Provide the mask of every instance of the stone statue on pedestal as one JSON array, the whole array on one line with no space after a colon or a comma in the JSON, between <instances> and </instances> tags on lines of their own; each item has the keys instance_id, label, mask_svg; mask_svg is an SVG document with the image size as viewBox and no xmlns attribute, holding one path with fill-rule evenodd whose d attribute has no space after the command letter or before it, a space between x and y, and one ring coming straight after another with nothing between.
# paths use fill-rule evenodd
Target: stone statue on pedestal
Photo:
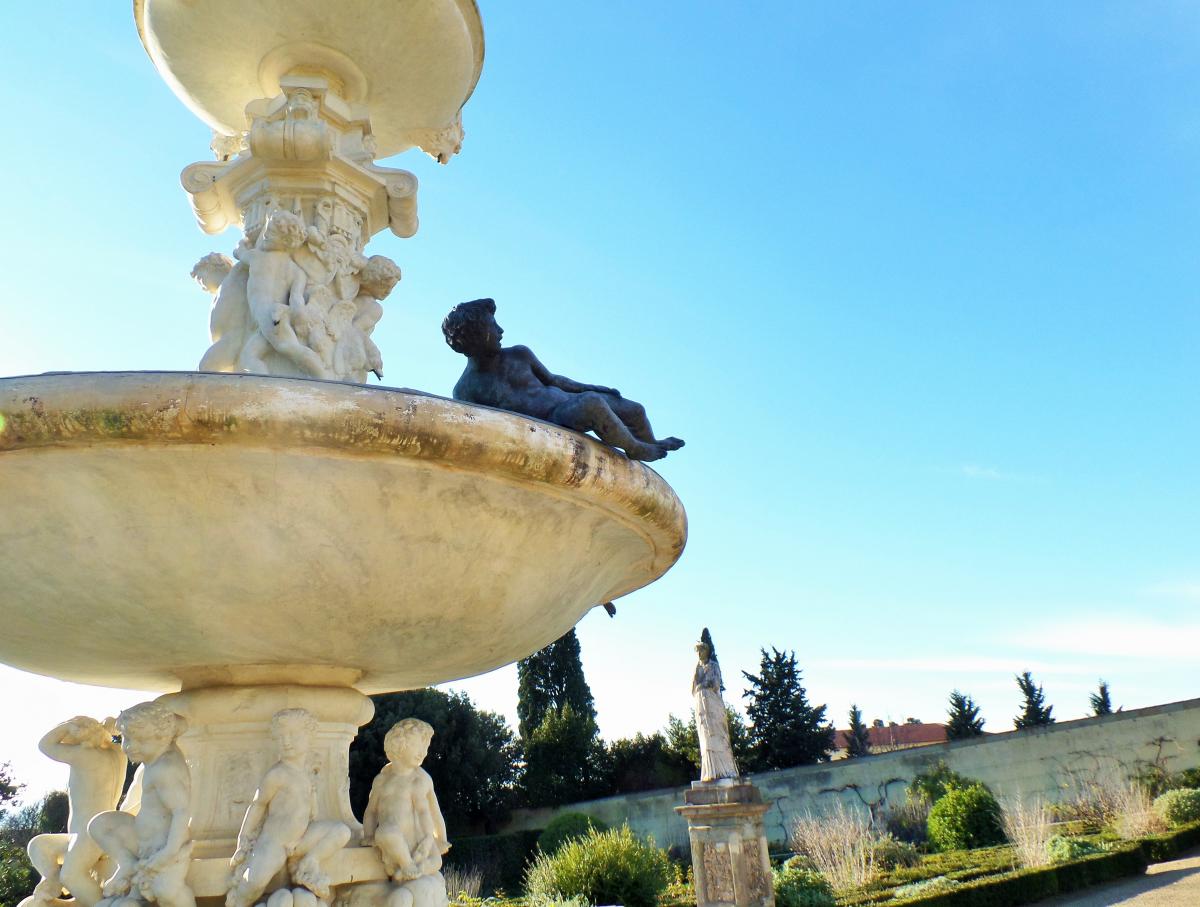
<instances>
[{"instance_id":1,"label":"stone statue on pedestal","mask_svg":"<svg viewBox=\"0 0 1200 907\"><path fill-rule=\"evenodd\" d=\"M721 693L723 686L720 668L712 650L711 642L706 642L708 632L706 627L701 641L694 646L699 660L695 669L692 685L701 760L701 782L708 782L737 778L739 774L731 745L727 715Z\"/></svg>"},{"instance_id":2,"label":"stone statue on pedestal","mask_svg":"<svg viewBox=\"0 0 1200 907\"><path fill-rule=\"evenodd\" d=\"M732 751L727 715L722 697L722 680L710 634L705 627L701 640L695 647L698 657L692 684L701 759L701 776L684 795L684 804L675 810L687 820L698 907L774 907L773 883L762 816L771 807L748 779L740 777Z\"/></svg>"},{"instance_id":3,"label":"stone statue on pedestal","mask_svg":"<svg viewBox=\"0 0 1200 907\"><path fill-rule=\"evenodd\" d=\"M442 329L447 345L468 358L468 365L453 390L454 399L503 409L544 420L580 432L593 431L605 444L622 449L629 458L652 462L685 445L682 440L672 437L656 439L643 407L610 387L586 384L550 372L526 346L500 347L503 331L495 321L495 302L491 299L481 299L456 305L443 321Z\"/></svg>"}]
</instances>

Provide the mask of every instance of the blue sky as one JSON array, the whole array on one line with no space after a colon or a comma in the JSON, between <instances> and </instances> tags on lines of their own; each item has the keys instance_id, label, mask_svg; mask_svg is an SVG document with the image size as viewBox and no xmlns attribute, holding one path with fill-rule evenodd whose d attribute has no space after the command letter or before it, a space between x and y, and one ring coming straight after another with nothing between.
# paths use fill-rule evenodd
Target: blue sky
<instances>
[{"instance_id":1,"label":"blue sky","mask_svg":"<svg viewBox=\"0 0 1200 907\"><path fill-rule=\"evenodd\" d=\"M482 3L488 51L479 87L464 111L465 149L445 168L414 152L389 160L420 177L421 231L409 241L381 234L369 249L393 257L406 272L376 333L392 383L447 395L462 367L437 330L452 303L490 294L509 342L529 344L552 370L617 387L646 405L657 430L689 441L658 467L688 507L692 536L681 563L662 581L580 624L585 663L606 737L653 729L688 709L692 640L711 627L733 697L762 645L796 650L810 694L842 725L852 700L871 718L939 720L955 686L980 701L990 730L1009 729L1019 701L1012 674L1032 669L1060 718L1080 717L1099 676L1126 708L1193 697L1200 638L1200 477L1197 358L1200 336L1200 8L1190 3L695 4ZM193 369L206 345L207 299L186 276L200 255L232 249L236 236L205 237L194 225L177 178L184 165L207 158L208 132L153 73L124 4L45 3L0 7L10 75L0 88L7 119L8 215L0 225L8 265L0 276L0 375L51 370ZM0 683L27 702L0 750L32 784L45 784L32 743L63 716L136 702L137 694L76 690L0 668ZM516 677L511 669L461 684L480 704L514 714Z\"/></svg>"}]
</instances>

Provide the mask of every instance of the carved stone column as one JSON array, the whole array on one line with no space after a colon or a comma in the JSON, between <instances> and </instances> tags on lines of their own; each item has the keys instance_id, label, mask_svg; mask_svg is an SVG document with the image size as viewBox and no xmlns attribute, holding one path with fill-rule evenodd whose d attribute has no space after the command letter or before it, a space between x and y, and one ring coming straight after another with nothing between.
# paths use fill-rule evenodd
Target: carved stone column
<instances>
[{"instance_id":1,"label":"carved stone column","mask_svg":"<svg viewBox=\"0 0 1200 907\"><path fill-rule=\"evenodd\" d=\"M675 809L688 821L698 907L774 907L772 878L762 817L769 808L754 785L740 779L730 783L693 783L692 789L685 793L685 805Z\"/></svg>"}]
</instances>

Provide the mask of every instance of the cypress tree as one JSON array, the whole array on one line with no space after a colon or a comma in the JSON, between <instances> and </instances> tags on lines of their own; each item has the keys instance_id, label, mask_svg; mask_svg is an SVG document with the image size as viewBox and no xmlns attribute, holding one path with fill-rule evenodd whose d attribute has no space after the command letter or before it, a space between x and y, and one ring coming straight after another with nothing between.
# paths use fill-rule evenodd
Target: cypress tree
<instances>
[{"instance_id":1,"label":"cypress tree","mask_svg":"<svg viewBox=\"0 0 1200 907\"><path fill-rule=\"evenodd\" d=\"M1044 705L1044 693L1042 687L1034 683L1030 672L1026 671L1014 677L1024 698L1023 710L1022 714L1014 718L1014 725L1017 730L1033 727L1052 724L1056 721L1051 715L1053 707Z\"/></svg>"},{"instance_id":2,"label":"cypress tree","mask_svg":"<svg viewBox=\"0 0 1200 907\"><path fill-rule=\"evenodd\" d=\"M984 719L979 717L979 708L970 697L955 690L950 695L950 705L946 730L948 740L964 739L983 735Z\"/></svg>"},{"instance_id":3,"label":"cypress tree","mask_svg":"<svg viewBox=\"0 0 1200 907\"><path fill-rule=\"evenodd\" d=\"M559 639L518 663L518 706L519 732L526 758L520 786L527 806L552 806L586 799L604 793L607 768L603 743L600 739L592 694L584 676L577 636L573 629Z\"/></svg>"},{"instance_id":4,"label":"cypress tree","mask_svg":"<svg viewBox=\"0 0 1200 907\"><path fill-rule=\"evenodd\" d=\"M562 637L530 656L518 662L518 704L519 736L527 741L551 711L560 712L564 706L570 705L575 716L594 722L596 716L593 697L584 675L576 631L572 629Z\"/></svg>"},{"instance_id":5,"label":"cypress tree","mask_svg":"<svg viewBox=\"0 0 1200 907\"><path fill-rule=\"evenodd\" d=\"M1090 694L1090 703L1094 716L1102 716L1112 714L1113 711L1109 687L1106 681L1100 679L1097 693Z\"/></svg>"},{"instance_id":6,"label":"cypress tree","mask_svg":"<svg viewBox=\"0 0 1200 907\"><path fill-rule=\"evenodd\" d=\"M861 711L856 704L852 704L849 713L849 728L847 736L847 757L852 758L870 755L871 751L868 728L862 719Z\"/></svg>"}]
</instances>

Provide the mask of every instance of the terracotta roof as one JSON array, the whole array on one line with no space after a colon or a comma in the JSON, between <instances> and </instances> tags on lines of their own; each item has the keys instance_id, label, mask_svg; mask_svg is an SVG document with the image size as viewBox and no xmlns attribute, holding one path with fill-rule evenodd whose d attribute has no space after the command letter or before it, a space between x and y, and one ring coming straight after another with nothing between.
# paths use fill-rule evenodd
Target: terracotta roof
<instances>
[{"instance_id":1,"label":"terracotta roof","mask_svg":"<svg viewBox=\"0 0 1200 907\"><path fill-rule=\"evenodd\" d=\"M909 724L905 723L879 727L868 727L868 736L871 746L884 748L917 746L943 742L947 739L945 726L941 724ZM848 747L849 731L838 729L835 738L835 748L844 749Z\"/></svg>"}]
</instances>

